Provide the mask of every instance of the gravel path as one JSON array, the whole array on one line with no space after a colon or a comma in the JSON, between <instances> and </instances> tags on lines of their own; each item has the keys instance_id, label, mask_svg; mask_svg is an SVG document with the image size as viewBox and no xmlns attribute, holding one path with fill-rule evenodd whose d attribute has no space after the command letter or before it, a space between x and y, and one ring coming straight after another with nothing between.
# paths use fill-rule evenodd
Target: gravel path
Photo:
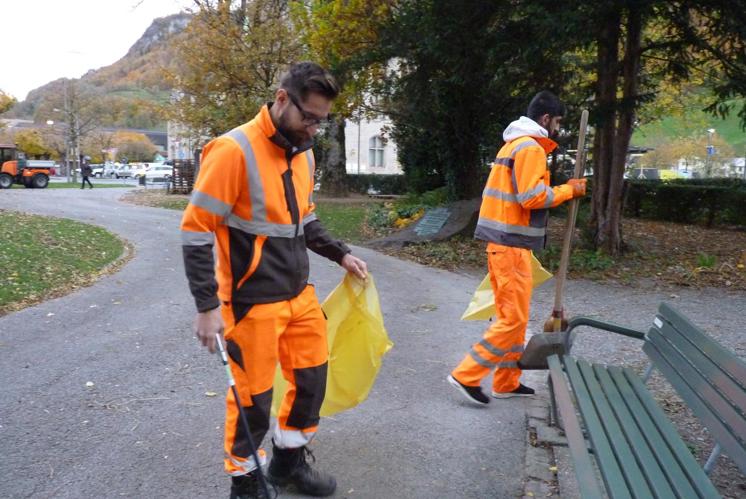
<instances>
[{"instance_id":1,"label":"gravel path","mask_svg":"<svg viewBox=\"0 0 746 499\"><path fill-rule=\"evenodd\" d=\"M222 396L210 397L207 392L225 393L226 382L217 357L205 354L189 331L194 311L183 273L178 235L179 212L128 205L117 201L124 189L14 190L0 192L0 207L73 218L103 226L131 241L137 254L118 272L74 293L0 318L0 497L69 498L92 497L227 497L228 481L222 472L222 430L224 410ZM404 262L363 249L354 250L368 261L376 278L389 334L394 342L369 399L354 410L324 420L313 446L320 468L334 472L339 484L337 497L386 498L456 498L517 497L524 489L525 409L521 399L475 409L460 400L444 378L480 333L483 325L457 321L478 279ZM313 279L322 298L342 278L341 268L325 260L312 258Z\"/></svg>"},{"instance_id":2,"label":"gravel path","mask_svg":"<svg viewBox=\"0 0 746 499\"><path fill-rule=\"evenodd\" d=\"M206 396L207 391L222 393L226 384L216 358L206 355L189 333L193 307L183 275L177 229L180 213L129 205L116 201L125 189L85 190L13 190L0 193L0 207L72 218L103 226L134 243L136 255L120 272L67 296L0 318L0 497L220 497L227 494L227 481L221 472L222 398ZM370 399L354 410L325 420L314 446L321 468L335 472L340 486L336 497L389 498L454 498L515 497L521 493L524 479L525 411L523 401L502 401L478 410L462 403L444 382L444 377L481 333L484 323L457 321L481 277L436 270L359 248L354 251L367 259L377 281L388 331L396 346L388 355ZM661 300L670 301L723 344L746 357L744 330L745 294L713 289L662 289L651 286L624 287L586 281L568 283L566 305L570 315L589 315L646 330ZM584 331L574 351L592 359L644 367L644 356L634 340ZM662 400L671 407L686 436L704 453L712 446L705 434L677 407L675 398L658 379L652 385ZM340 268L314 256L312 277L322 298L341 278ZM726 495L743 496L744 478L722 457L714 475ZM552 307L553 286L549 283L534 294L530 331L539 331Z\"/></svg>"}]
</instances>

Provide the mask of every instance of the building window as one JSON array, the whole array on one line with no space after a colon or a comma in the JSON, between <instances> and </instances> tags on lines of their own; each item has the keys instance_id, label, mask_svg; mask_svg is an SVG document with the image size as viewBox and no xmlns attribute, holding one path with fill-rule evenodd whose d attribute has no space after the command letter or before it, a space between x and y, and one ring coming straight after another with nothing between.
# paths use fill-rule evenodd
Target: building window
<instances>
[{"instance_id":1,"label":"building window","mask_svg":"<svg viewBox=\"0 0 746 499\"><path fill-rule=\"evenodd\" d=\"M385 145L382 137L378 136L372 136L369 141L369 150L368 167L384 167L384 155Z\"/></svg>"}]
</instances>

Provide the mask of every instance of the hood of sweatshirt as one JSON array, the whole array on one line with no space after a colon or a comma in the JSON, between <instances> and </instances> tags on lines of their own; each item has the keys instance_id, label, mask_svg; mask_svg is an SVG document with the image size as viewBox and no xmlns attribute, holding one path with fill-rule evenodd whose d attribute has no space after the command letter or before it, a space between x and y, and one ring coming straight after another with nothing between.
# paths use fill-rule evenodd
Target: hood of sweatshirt
<instances>
[{"instance_id":1,"label":"hood of sweatshirt","mask_svg":"<svg viewBox=\"0 0 746 499\"><path fill-rule=\"evenodd\" d=\"M547 153L551 152L557 145L553 140L549 138L547 130L533 120L525 116L521 116L519 119L510 123L503 133L503 138L505 142L510 142L518 138L528 136L537 139L537 142L544 148Z\"/></svg>"}]
</instances>

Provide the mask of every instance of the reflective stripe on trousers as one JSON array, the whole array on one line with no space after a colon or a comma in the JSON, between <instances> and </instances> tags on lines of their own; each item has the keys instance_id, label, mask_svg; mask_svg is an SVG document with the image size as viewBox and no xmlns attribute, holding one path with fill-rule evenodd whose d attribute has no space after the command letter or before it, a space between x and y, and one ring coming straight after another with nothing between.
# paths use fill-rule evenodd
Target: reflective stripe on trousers
<instances>
[{"instance_id":1,"label":"reflective stripe on trousers","mask_svg":"<svg viewBox=\"0 0 746 499\"><path fill-rule=\"evenodd\" d=\"M468 386L478 386L483 378L494 368L493 390L497 392L509 392L518 387L521 372L516 365L524 349L525 333L528 322L532 283L529 250L498 245L491 245L496 250L488 253L488 265L497 314L496 319L483 334L483 339L475 344L452 374L459 381Z\"/></svg>"},{"instance_id":2,"label":"reflective stripe on trousers","mask_svg":"<svg viewBox=\"0 0 746 499\"><path fill-rule=\"evenodd\" d=\"M254 444L259 447L269 429L273 382L278 361L288 386L279 410L274 438L278 446L288 448L300 447L310 442L316 431L326 388L328 350L326 338L326 322L312 286L307 286L302 293L292 299L273 303L245 305L248 309L237 324L234 320L236 304L223 304L221 311L225 326L225 339L229 363L251 432ZM230 389L226 397L224 460L225 471L231 475L247 473L255 464L250 456L247 437L240 422L239 413Z\"/></svg>"}]
</instances>

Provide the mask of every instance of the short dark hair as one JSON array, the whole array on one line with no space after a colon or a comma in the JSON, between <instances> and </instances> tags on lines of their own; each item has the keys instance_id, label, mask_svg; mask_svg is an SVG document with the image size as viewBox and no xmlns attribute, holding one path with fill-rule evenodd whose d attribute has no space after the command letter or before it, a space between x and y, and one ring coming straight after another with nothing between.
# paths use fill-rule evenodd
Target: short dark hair
<instances>
[{"instance_id":1,"label":"short dark hair","mask_svg":"<svg viewBox=\"0 0 746 499\"><path fill-rule=\"evenodd\" d=\"M287 72L282 76L279 87L284 89L289 93L300 98L304 101L309 93L317 93L331 100L336 98L340 92L340 88L334 77L325 69L316 63L310 62L301 62L291 65Z\"/></svg>"},{"instance_id":2,"label":"short dark hair","mask_svg":"<svg viewBox=\"0 0 746 499\"><path fill-rule=\"evenodd\" d=\"M527 110L527 117L535 121L539 119L542 115L548 114L552 117L560 116L564 116L566 112L566 107L554 93L544 90L546 91L541 91L535 95L529 104Z\"/></svg>"}]
</instances>

